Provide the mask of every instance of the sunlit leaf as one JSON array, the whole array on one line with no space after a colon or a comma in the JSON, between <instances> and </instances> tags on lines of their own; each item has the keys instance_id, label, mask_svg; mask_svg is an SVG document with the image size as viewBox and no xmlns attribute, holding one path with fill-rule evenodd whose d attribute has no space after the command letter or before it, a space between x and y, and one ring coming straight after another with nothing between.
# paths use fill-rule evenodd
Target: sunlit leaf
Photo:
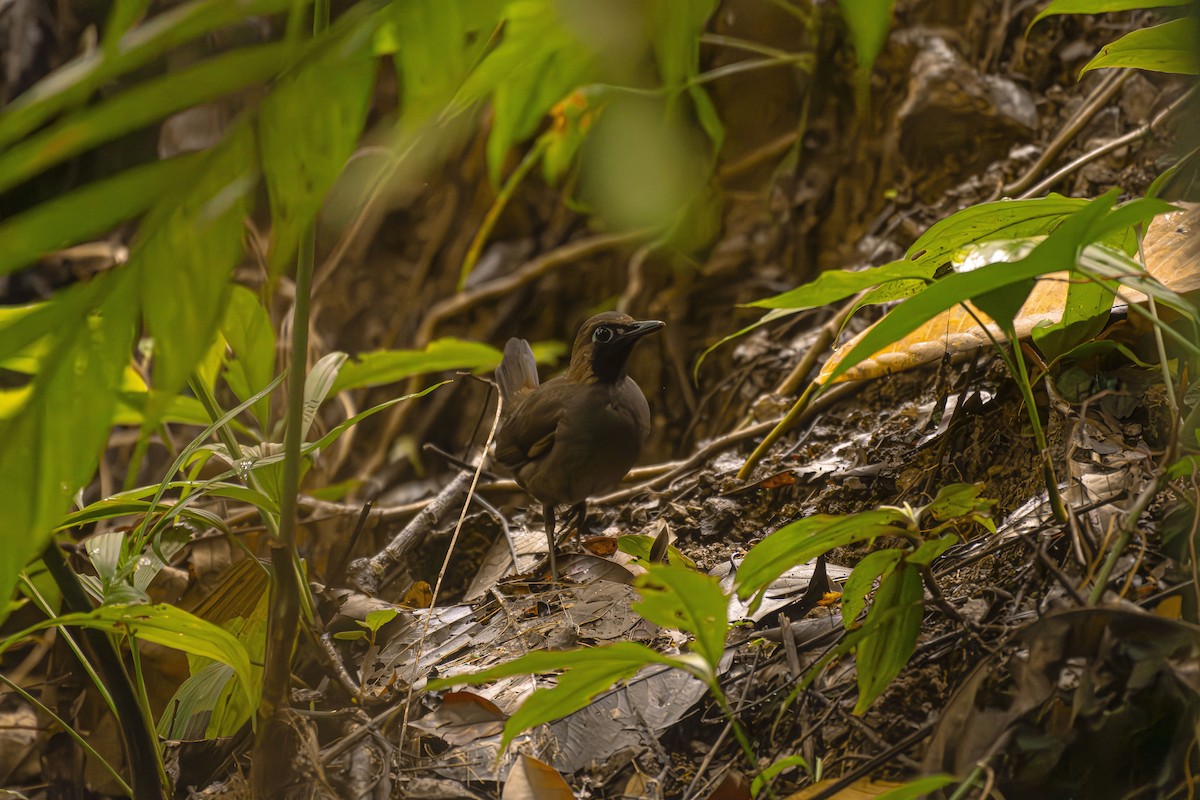
<instances>
[{"instance_id":1,"label":"sunlit leaf","mask_svg":"<svg viewBox=\"0 0 1200 800\"><path fill-rule=\"evenodd\" d=\"M1042 11L1038 13L1026 28L1026 37L1036 23L1045 18L1054 15L1081 14L1099 14L1141 9L1188 5L1192 0L1052 0Z\"/></svg>"},{"instance_id":2,"label":"sunlit leaf","mask_svg":"<svg viewBox=\"0 0 1200 800\"><path fill-rule=\"evenodd\" d=\"M492 369L499 364L502 355L498 349L482 343L449 338L434 340L423 350L386 350L359 354L343 366L333 386L333 392L393 383L413 375L453 370L473 370Z\"/></svg>"},{"instance_id":3,"label":"sunlit leaf","mask_svg":"<svg viewBox=\"0 0 1200 800\"><path fill-rule=\"evenodd\" d=\"M702 656L708 664L712 675L716 674L718 664L724 653L727 628L728 597L722 592L716 578L687 568L664 565L648 565L646 574L638 578L635 585L643 597L632 608L642 617L661 626L685 631L695 637L694 650Z\"/></svg>"},{"instance_id":4,"label":"sunlit leaf","mask_svg":"<svg viewBox=\"0 0 1200 800\"><path fill-rule=\"evenodd\" d=\"M769 584L789 569L804 563L836 547L869 540L885 535L898 535L905 532L907 518L903 511L891 509L877 509L848 516L819 514L795 521L768 536L749 551L738 571L736 583L738 595L744 599L764 591Z\"/></svg>"},{"instance_id":5,"label":"sunlit leaf","mask_svg":"<svg viewBox=\"0 0 1200 800\"><path fill-rule=\"evenodd\" d=\"M1101 49L1099 53L1081 69L1080 75L1094 69L1105 68L1136 68L1159 72L1193 75L1200 74L1200 49L1196 46L1200 38L1200 20L1189 16L1149 28L1135 30Z\"/></svg>"}]
</instances>

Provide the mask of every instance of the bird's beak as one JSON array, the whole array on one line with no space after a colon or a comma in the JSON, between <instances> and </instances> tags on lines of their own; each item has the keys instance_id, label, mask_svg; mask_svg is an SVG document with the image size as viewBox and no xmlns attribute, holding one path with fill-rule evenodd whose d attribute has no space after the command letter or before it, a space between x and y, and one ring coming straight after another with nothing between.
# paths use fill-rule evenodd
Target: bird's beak
<instances>
[{"instance_id":1,"label":"bird's beak","mask_svg":"<svg viewBox=\"0 0 1200 800\"><path fill-rule=\"evenodd\" d=\"M637 321L631 325L620 335L619 341L632 343L632 342L647 334L657 331L665 327L665 323L658 320Z\"/></svg>"}]
</instances>

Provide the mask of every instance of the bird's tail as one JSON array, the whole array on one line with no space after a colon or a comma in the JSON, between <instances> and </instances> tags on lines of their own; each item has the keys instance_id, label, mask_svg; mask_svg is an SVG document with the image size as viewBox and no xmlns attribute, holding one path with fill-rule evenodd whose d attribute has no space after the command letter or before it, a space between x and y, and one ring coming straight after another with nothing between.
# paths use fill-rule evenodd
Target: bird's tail
<instances>
[{"instance_id":1,"label":"bird's tail","mask_svg":"<svg viewBox=\"0 0 1200 800\"><path fill-rule=\"evenodd\" d=\"M520 395L536 388L539 384L536 361L529 343L524 339L510 338L505 346L502 360L495 372L496 378L505 407L511 410L513 401Z\"/></svg>"}]
</instances>

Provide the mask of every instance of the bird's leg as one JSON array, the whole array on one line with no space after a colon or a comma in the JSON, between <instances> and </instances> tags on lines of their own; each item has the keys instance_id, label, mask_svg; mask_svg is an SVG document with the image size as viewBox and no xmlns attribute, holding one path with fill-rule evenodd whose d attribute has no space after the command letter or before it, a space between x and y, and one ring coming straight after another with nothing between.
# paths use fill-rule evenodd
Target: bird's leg
<instances>
[{"instance_id":1,"label":"bird's leg","mask_svg":"<svg viewBox=\"0 0 1200 800\"><path fill-rule=\"evenodd\" d=\"M576 535L581 543L585 533L589 532L587 528L587 507L586 499L572 506L568 512L573 524Z\"/></svg>"},{"instance_id":2,"label":"bird's leg","mask_svg":"<svg viewBox=\"0 0 1200 800\"><path fill-rule=\"evenodd\" d=\"M556 558L555 517L555 509L553 503L547 502L543 504L545 526L548 548L548 561L552 580L557 581L559 576L557 571Z\"/></svg>"}]
</instances>

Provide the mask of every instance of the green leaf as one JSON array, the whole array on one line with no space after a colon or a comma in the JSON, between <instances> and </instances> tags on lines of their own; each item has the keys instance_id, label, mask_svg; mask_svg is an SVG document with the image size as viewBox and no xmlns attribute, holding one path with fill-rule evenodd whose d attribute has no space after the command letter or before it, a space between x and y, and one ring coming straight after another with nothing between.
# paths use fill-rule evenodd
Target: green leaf
<instances>
[{"instance_id":1,"label":"green leaf","mask_svg":"<svg viewBox=\"0 0 1200 800\"><path fill-rule=\"evenodd\" d=\"M724 653L727 628L728 597L723 593L716 578L686 568L666 565L648 565L646 574L638 578L635 585L643 597L632 608L644 618L661 626L681 630L695 636L694 650L702 656L709 666L711 675L716 676L719 662Z\"/></svg>"},{"instance_id":2,"label":"green leaf","mask_svg":"<svg viewBox=\"0 0 1200 800\"><path fill-rule=\"evenodd\" d=\"M1026 37L1037 22L1052 15L1080 14L1099 14L1131 10L1188 5L1192 0L1052 0L1042 11L1037 14L1027 27L1025 33Z\"/></svg>"},{"instance_id":3,"label":"green leaf","mask_svg":"<svg viewBox=\"0 0 1200 800\"><path fill-rule=\"evenodd\" d=\"M1103 48L1080 72L1081 76L1088 71L1101 68L1136 68L1159 72L1193 75L1200 74L1200 49L1196 46L1200 38L1200 20L1189 16L1146 29L1135 30Z\"/></svg>"},{"instance_id":4,"label":"green leaf","mask_svg":"<svg viewBox=\"0 0 1200 800\"><path fill-rule=\"evenodd\" d=\"M839 4L853 44L857 63L862 73L868 73L882 48L891 25L894 0L839 0Z\"/></svg>"},{"instance_id":5,"label":"green leaf","mask_svg":"<svg viewBox=\"0 0 1200 800\"><path fill-rule=\"evenodd\" d=\"M486 150L489 177L493 185L499 185L505 161L512 147L532 135L549 110L578 86L587 82L594 67L595 55L560 19L558 5L550 0L522 0L507 5L502 40L482 61L466 80L457 98L456 108L461 109L490 96L492 104L492 123Z\"/></svg>"},{"instance_id":6,"label":"green leaf","mask_svg":"<svg viewBox=\"0 0 1200 800\"><path fill-rule=\"evenodd\" d=\"M203 155L194 154L131 168L109 179L101 180L39 205L4 222L0 227L0 239L5 245L0 251L0 274L8 273L25 266L46 253L79 243L109 230L118 223L136 216L158 200L165 193L186 184Z\"/></svg>"},{"instance_id":7,"label":"green leaf","mask_svg":"<svg viewBox=\"0 0 1200 800\"><path fill-rule=\"evenodd\" d=\"M100 144L161 119L183 109L220 97L247 86L267 80L286 64L292 47L285 43L265 45L239 50L204 61L194 66L146 82L93 106L78 111L27 140L0 153L0 191L6 190L50 167Z\"/></svg>"},{"instance_id":8,"label":"green leaf","mask_svg":"<svg viewBox=\"0 0 1200 800\"><path fill-rule=\"evenodd\" d=\"M905 534L907 517L903 511L894 509L877 509L852 515L815 515L790 523L761 541L748 552L738 571L736 585L739 597L744 599L764 591L769 584L792 567L803 564L835 547L871 540L881 535L900 535Z\"/></svg>"},{"instance_id":9,"label":"green leaf","mask_svg":"<svg viewBox=\"0 0 1200 800\"><path fill-rule=\"evenodd\" d=\"M598 695L623 680L630 678L643 668L657 664L680 667L680 661L662 655L638 642L620 642L612 645L568 651L536 651L501 665L469 675L458 675L428 682L427 689L435 691L462 684L479 685L509 676L544 673L565 669L556 686L536 690L506 722L501 747L502 752L515 736L538 725L564 717L586 706Z\"/></svg>"},{"instance_id":10,"label":"green leaf","mask_svg":"<svg viewBox=\"0 0 1200 800\"><path fill-rule=\"evenodd\" d=\"M374 32L384 19L380 13L361 18L357 15L342 17L326 40L318 41L314 55L284 77L263 102L259 116L260 152L270 200L272 220L272 238L269 264L272 275L280 274L294 257L302 232L314 219L327 192L343 170L360 137L374 87L376 67L372 43Z\"/></svg>"},{"instance_id":11,"label":"green leaf","mask_svg":"<svg viewBox=\"0 0 1200 800\"><path fill-rule=\"evenodd\" d=\"M105 605L88 612L69 614L43 621L9 637L0 644L0 652L6 651L15 643L35 631L51 627L72 626L95 629L115 634L127 634L135 638L227 664L233 670L245 699L251 704L254 699L254 683L249 655L239 640L221 628L171 605Z\"/></svg>"},{"instance_id":12,"label":"green leaf","mask_svg":"<svg viewBox=\"0 0 1200 800\"><path fill-rule=\"evenodd\" d=\"M865 289L900 280L916 280L922 284L932 276L934 270L906 259L901 259L887 264L856 271L842 270L829 270L822 273L814 280L795 289L747 304L752 307L786 310L793 312L821 306L849 297Z\"/></svg>"},{"instance_id":13,"label":"green leaf","mask_svg":"<svg viewBox=\"0 0 1200 800\"><path fill-rule=\"evenodd\" d=\"M858 645L856 659L859 694L853 713L860 716L887 686L908 661L914 649L923 616L923 589L921 577L917 570L901 562L881 583L868 614L868 622L875 622L873 633L864 637Z\"/></svg>"},{"instance_id":14,"label":"green leaf","mask_svg":"<svg viewBox=\"0 0 1200 800\"><path fill-rule=\"evenodd\" d=\"M313 421L320 406L329 394L340 370L348 357L345 353L332 352L321 358L313 367L305 379L302 418L301 441L305 441Z\"/></svg>"},{"instance_id":15,"label":"green leaf","mask_svg":"<svg viewBox=\"0 0 1200 800\"><path fill-rule=\"evenodd\" d=\"M229 387L240 400L250 397L269 383L274 373L276 340L268 313L254 293L242 286L235 284L229 297L221 332L233 353L226 361L224 376ZM262 431L268 431L270 400L265 396L251 407Z\"/></svg>"},{"instance_id":16,"label":"green leaf","mask_svg":"<svg viewBox=\"0 0 1200 800\"><path fill-rule=\"evenodd\" d=\"M444 110L459 89L489 43L492 31L500 21L501 0L481 0L447 3L442 0L407 0L389 6L397 42L394 59L401 86L402 112L406 120L417 122L436 116Z\"/></svg>"},{"instance_id":17,"label":"green leaf","mask_svg":"<svg viewBox=\"0 0 1200 800\"><path fill-rule=\"evenodd\" d=\"M980 497L983 487L979 484L951 484L941 488L935 498L920 510L920 516L927 515L936 521L946 521L976 513L986 513L997 501Z\"/></svg>"},{"instance_id":18,"label":"green leaf","mask_svg":"<svg viewBox=\"0 0 1200 800\"><path fill-rule=\"evenodd\" d=\"M874 800L918 800L943 787L954 784L958 781L954 776L942 774L921 777L878 796Z\"/></svg>"},{"instance_id":19,"label":"green leaf","mask_svg":"<svg viewBox=\"0 0 1200 800\"><path fill-rule=\"evenodd\" d=\"M799 309L816 307L849 297L864 289L896 282L927 281L959 251L986 241L1034 236L1049 233L1066 217L1087 205L1089 201L1052 194L1046 197L1027 200L1003 200L971 206L935 223L910 246L904 258L881 266L855 272L827 271L811 282L795 289L751 304L756 307ZM884 302L899 298L890 296L875 298L871 302Z\"/></svg>"},{"instance_id":20,"label":"green leaf","mask_svg":"<svg viewBox=\"0 0 1200 800\"><path fill-rule=\"evenodd\" d=\"M1106 221L1116 194L1114 190L1092 202L1063 221L1060 226L1020 261L992 263L969 272L954 273L936 282L921 293L900 304L868 331L827 377L831 381L877 351L900 339L939 313L961 302L973 299L988 313L984 303L994 306L998 314L1005 314L1011 309L1012 297L998 304L999 296L988 294L1007 287L1018 286L1042 274L1076 267L1080 250L1097 238L1115 232ZM1158 212L1151 206L1139 206L1137 210L1149 218ZM995 321L1003 326L1012 324L1012 317L994 316ZM1128 221L1128 215L1122 215L1122 221Z\"/></svg>"},{"instance_id":21,"label":"green leaf","mask_svg":"<svg viewBox=\"0 0 1200 800\"><path fill-rule=\"evenodd\" d=\"M0 459L0 485L4 489L5 535L0 538L0 598L10 598L20 568L43 549L58 518L68 510L71 496L90 481L107 437L117 391L128 360L137 317L136 293L128 272L103 274L90 283L104 285L105 290L85 297L105 297L99 310L88 309L50 336L51 345L17 413L0 422L0 441L4 441L4 457ZM16 327L36 316L17 318Z\"/></svg>"},{"instance_id":22,"label":"green leaf","mask_svg":"<svg viewBox=\"0 0 1200 800\"><path fill-rule=\"evenodd\" d=\"M90 94L115 78L147 64L153 59L186 42L253 16L273 14L294 5L294 0L196 0L172 7L124 34L115 52L94 49L58 68L9 103L0 114L0 149L37 128L63 109L83 104Z\"/></svg>"},{"instance_id":23,"label":"green leaf","mask_svg":"<svg viewBox=\"0 0 1200 800\"><path fill-rule=\"evenodd\" d=\"M913 552L905 557L905 562L911 565L928 566L937 558L958 541L958 537L952 533L935 539L929 539L925 541Z\"/></svg>"},{"instance_id":24,"label":"green leaf","mask_svg":"<svg viewBox=\"0 0 1200 800\"><path fill-rule=\"evenodd\" d=\"M138 275L142 303L149 331L154 338L154 388L168 397L183 386L201 356L210 348L224 312L230 277L243 254L243 223L249 211L249 195L254 186L254 141L250 127L243 123L230 132L224 142L209 153L199 176L178 201L157 210L147 219L139 242L134 246L127 269ZM153 419L161 410L147 409Z\"/></svg>"},{"instance_id":25,"label":"green leaf","mask_svg":"<svg viewBox=\"0 0 1200 800\"><path fill-rule=\"evenodd\" d=\"M876 579L889 573L901 559L902 551L896 548L889 548L871 552L864 556L854 568L843 587L842 594L842 616L845 627L850 629L866 606L866 597L873 590Z\"/></svg>"},{"instance_id":26,"label":"green leaf","mask_svg":"<svg viewBox=\"0 0 1200 800\"><path fill-rule=\"evenodd\" d=\"M486 344L449 338L434 340L423 350L386 350L360 354L342 368L333 387L334 392L350 389L363 388L391 383L416 375L449 370L493 370L499 363L502 355L500 351Z\"/></svg>"}]
</instances>

